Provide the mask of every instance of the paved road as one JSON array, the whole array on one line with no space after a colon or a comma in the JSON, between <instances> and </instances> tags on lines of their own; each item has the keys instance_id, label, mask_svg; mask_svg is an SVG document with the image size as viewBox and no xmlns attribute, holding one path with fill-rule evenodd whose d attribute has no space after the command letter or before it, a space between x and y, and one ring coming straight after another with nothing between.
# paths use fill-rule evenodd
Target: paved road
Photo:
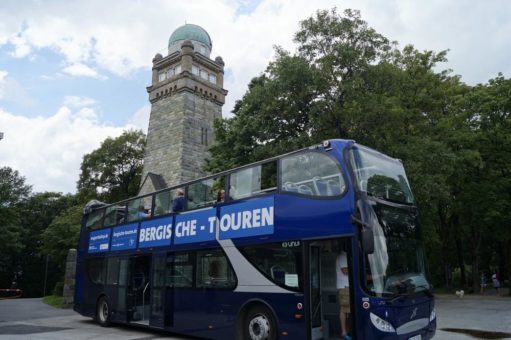
<instances>
[{"instance_id":1,"label":"paved road","mask_svg":"<svg viewBox=\"0 0 511 340\"><path fill-rule=\"evenodd\" d=\"M106 328L100 327L89 318L83 317L71 310L56 309L43 304L40 299L19 299L15 300L0 300L0 340L40 339L55 340L115 339L142 340L171 339L178 339L182 340L191 338L178 337L152 331L135 329L131 327L117 326ZM437 296L437 306L438 328L436 339L443 340L467 340L480 338L495 339L511 338L511 298L503 297L486 297L470 296L460 299L449 296ZM508 333L497 337L489 337L496 334L486 334L480 333L473 336L461 333L442 330L447 328L456 329Z\"/></svg>"},{"instance_id":2,"label":"paved road","mask_svg":"<svg viewBox=\"0 0 511 340\"><path fill-rule=\"evenodd\" d=\"M191 338L174 337L154 331L144 330L126 326L104 327L99 326L89 318L82 317L71 309L57 309L49 306L41 302L41 299L14 299L12 300L0 300L0 340L9 340L34 339L61 340L110 339L145 340L168 339L177 339L182 340Z\"/></svg>"}]
</instances>

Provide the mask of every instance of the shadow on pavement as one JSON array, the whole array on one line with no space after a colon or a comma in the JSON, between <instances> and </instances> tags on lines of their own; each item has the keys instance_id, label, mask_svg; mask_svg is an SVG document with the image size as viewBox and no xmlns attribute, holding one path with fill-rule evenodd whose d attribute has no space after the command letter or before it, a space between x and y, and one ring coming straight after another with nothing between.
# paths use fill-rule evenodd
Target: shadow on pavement
<instances>
[{"instance_id":1,"label":"shadow on pavement","mask_svg":"<svg viewBox=\"0 0 511 340\"><path fill-rule=\"evenodd\" d=\"M441 330L451 332L464 334L473 336L473 337L485 339L504 339L511 338L511 333L498 332L486 331L469 329L451 328L441 328Z\"/></svg>"},{"instance_id":2,"label":"shadow on pavement","mask_svg":"<svg viewBox=\"0 0 511 340\"><path fill-rule=\"evenodd\" d=\"M37 334L42 333L59 331L71 329L70 328L58 327L54 327L40 326L25 324L17 324L15 325L8 325L0 327L0 335L9 335L32 334Z\"/></svg>"}]
</instances>

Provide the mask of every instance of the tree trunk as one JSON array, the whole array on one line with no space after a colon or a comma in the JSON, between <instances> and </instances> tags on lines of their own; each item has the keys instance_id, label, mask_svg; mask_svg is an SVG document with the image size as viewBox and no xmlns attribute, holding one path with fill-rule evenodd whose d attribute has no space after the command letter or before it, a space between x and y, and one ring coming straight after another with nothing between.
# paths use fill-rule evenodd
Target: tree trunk
<instances>
[{"instance_id":1,"label":"tree trunk","mask_svg":"<svg viewBox=\"0 0 511 340\"><path fill-rule=\"evenodd\" d=\"M464 288L467 286L466 273L464 262L463 252L461 242L461 236L459 232L455 234L456 251L457 255L458 265L460 268L460 286Z\"/></svg>"}]
</instances>

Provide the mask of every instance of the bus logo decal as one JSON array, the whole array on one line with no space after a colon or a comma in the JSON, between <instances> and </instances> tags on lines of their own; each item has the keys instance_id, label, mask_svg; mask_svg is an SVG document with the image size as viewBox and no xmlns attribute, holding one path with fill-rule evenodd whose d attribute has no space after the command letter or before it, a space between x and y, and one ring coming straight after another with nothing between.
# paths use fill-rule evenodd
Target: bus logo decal
<instances>
[{"instance_id":1,"label":"bus logo decal","mask_svg":"<svg viewBox=\"0 0 511 340\"><path fill-rule=\"evenodd\" d=\"M139 242L139 248L143 248L159 246L170 246L172 234L172 217L166 217L157 219L145 221L141 223L139 236L138 240Z\"/></svg>"},{"instance_id":2,"label":"bus logo decal","mask_svg":"<svg viewBox=\"0 0 511 340\"><path fill-rule=\"evenodd\" d=\"M111 229L104 230L98 230L90 232L89 237L89 242L88 253L95 253L104 252L109 250Z\"/></svg>"}]
</instances>

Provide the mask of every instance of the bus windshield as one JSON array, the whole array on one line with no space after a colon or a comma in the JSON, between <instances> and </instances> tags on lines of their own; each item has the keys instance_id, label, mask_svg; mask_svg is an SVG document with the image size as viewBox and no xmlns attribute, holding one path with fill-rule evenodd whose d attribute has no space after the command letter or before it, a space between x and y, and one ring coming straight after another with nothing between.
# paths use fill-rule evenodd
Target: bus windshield
<instances>
[{"instance_id":1,"label":"bus windshield","mask_svg":"<svg viewBox=\"0 0 511 340\"><path fill-rule=\"evenodd\" d=\"M430 287L425 275L425 257L420 238L414 201L402 163L398 161L362 147L355 147L350 150L350 161L355 177L357 189L376 199L369 205L371 213L365 219L372 229L374 236L374 252L365 256L366 269L365 274L366 287L373 295L390 297L419 292L425 292L429 293Z\"/></svg>"},{"instance_id":2,"label":"bus windshield","mask_svg":"<svg viewBox=\"0 0 511 340\"><path fill-rule=\"evenodd\" d=\"M377 203L374 207L377 218L373 225L375 243L374 252L366 257L367 288L374 294L378 296L392 296L422 292L429 292L430 288L426 278L425 265L425 257L421 242L419 238L415 212L411 209L399 208Z\"/></svg>"},{"instance_id":3,"label":"bus windshield","mask_svg":"<svg viewBox=\"0 0 511 340\"><path fill-rule=\"evenodd\" d=\"M400 203L413 204L414 200L409 185L402 163L399 161L359 147L351 149L352 163L356 180L356 184L359 190L373 196L383 199Z\"/></svg>"}]
</instances>

